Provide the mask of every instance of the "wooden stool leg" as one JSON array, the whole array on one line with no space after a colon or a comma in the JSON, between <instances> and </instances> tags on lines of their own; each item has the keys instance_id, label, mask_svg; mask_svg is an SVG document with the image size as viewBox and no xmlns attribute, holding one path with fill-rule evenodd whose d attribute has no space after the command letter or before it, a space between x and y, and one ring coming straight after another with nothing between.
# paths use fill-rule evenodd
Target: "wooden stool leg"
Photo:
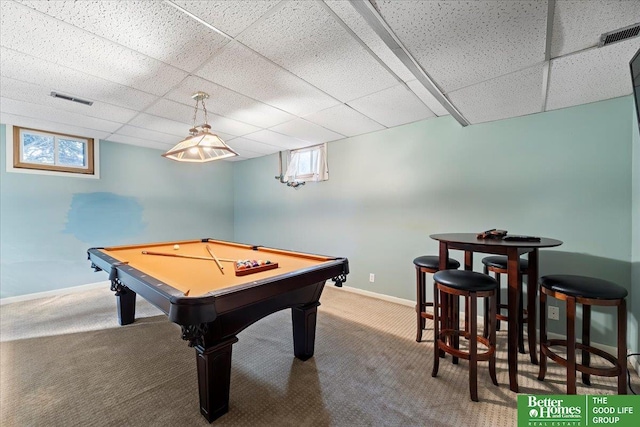
<instances>
[{"instance_id":1,"label":"wooden stool leg","mask_svg":"<svg viewBox=\"0 0 640 427\"><path fill-rule=\"evenodd\" d=\"M488 338L489 338L490 334L490 316L492 316L490 308L490 297L485 297L483 302L484 304L483 330L483 337Z\"/></svg>"},{"instance_id":2,"label":"wooden stool leg","mask_svg":"<svg viewBox=\"0 0 640 427\"><path fill-rule=\"evenodd\" d=\"M459 296L453 296L453 300L452 309L453 307L452 316L452 329L454 330L454 334L452 336L452 345L457 351L459 348L459 343L460 337L458 333L456 333L460 330L459 307ZM452 364L458 364L459 358L454 356L452 359ZM467 317L465 314L465 318Z\"/></svg>"},{"instance_id":3,"label":"wooden stool leg","mask_svg":"<svg viewBox=\"0 0 640 427\"><path fill-rule=\"evenodd\" d=\"M498 385L496 373L496 326L497 321L496 317L497 309L497 300L496 295L489 298L490 302L490 313L489 334L489 338L490 348L494 351L489 361L489 366L490 376L494 385ZM499 293L499 288L495 291Z\"/></svg>"},{"instance_id":4,"label":"wooden stool leg","mask_svg":"<svg viewBox=\"0 0 640 427\"><path fill-rule=\"evenodd\" d=\"M590 346L590 334L591 312L591 305L583 305L582 332L582 344L586 346ZM590 366L590 352L584 349L582 351L582 365L586 366ZM582 373L582 382L586 385L590 385L590 375L586 373Z\"/></svg>"},{"instance_id":5,"label":"wooden stool leg","mask_svg":"<svg viewBox=\"0 0 640 427\"><path fill-rule=\"evenodd\" d=\"M622 299L618 308L618 326L618 341L617 345L618 347L617 356L620 369L620 373L618 376L618 395L627 395L627 368L626 359L627 343L626 339L627 327L627 312L625 299Z\"/></svg>"},{"instance_id":6,"label":"wooden stool leg","mask_svg":"<svg viewBox=\"0 0 640 427\"><path fill-rule=\"evenodd\" d=\"M567 329L567 395L576 395L576 339L575 330L576 300L572 297L567 297L566 303L567 315L566 313Z\"/></svg>"},{"instance_id":7,"label":"wooden stool leg","mask_svg":"<svg viewBox=\"0 0 640 427\"><path fill-rule=\"evenodd\" d=\"M438 372L439 366L439 360L442 352L439 345L440 325L440 321L439 306L440 308L439 299L440 293L437 287L437 283L434 282L433 290L434 312L433 324L434 330L434 342L433 340L434 348L434 360L432 372L432 377L436 377Z\"/></svg>"},{"instance_id":8,"label":"wooden stool leg","mask_svg":"<svg viewBox=\"0 0 640 427\"><path fill-rule=\"evenodd\" d=\"M523 312L524 314L524 295L522 291L523 286L522 274L518 274L518 280L520 288L520 297L518 313L518 321L519 327L518 344L520 354L525 354L524 341Z\"/></svg>"},{"instance_id":9,"label":"wooden stool leg","mask_svg":"<svg viewBox=\"0 0 640 427\"><path fill-rule=\"evenodd\" d=\"M490 317L489 308L489 298L485 297L484 300L484 308L483 331L483 337L488 338L489 336L489 315ZM483 272L485 275L489 275L488 267L484 264Z\"/></svg>"},{"instance_id":10,"label":"wooden stool leg","mask_svg":"<svg viewBox=\"0 0 640 427\"><path fill-rule=\"evenodd\" d=\"M496 298L497 310L495 313L496 317L499 314L500 310L501 302L500 281L500 277L501 277L500 273L495 273L495 278L498 283L498 287L496 291ZM497 319L496 326L496 331L500 331L501 329L501 321Z\"/></svg>"},{"instance_id":11,"label":"wooden stool leg","mask_svg":"<svg viewBox=\"0 0 640 427\"><path fill-rule=\"evenodd\" d=\"M477 380L477 304L477 300L476 293L472 292L469 298L464 299L470 299L469 306L469 325L470 329L469 344L469 383L471 400L476 402L478 401Z\"/></svg>"},{"instance_id":12,"label":"wooden stool leg","mask_svg":"<svg viewBox=\"0 0 640 427\"><path fill-rule=\"evenodd\" d=\"M543 289L541 289L539 299L539 316L540 338L540 354L539 369L538 380L543 381L546 374L547 366L547 357L543 347L546 346L547 341L546 318L546 302L547 296Z\"/></svg>"},{"instance_id":13,"label":"wooden stool leg","mask_svg":"<svg viewBox=\"0 0 640 427\"><path fill-rule=\"evenodd\" d=\"M424 311L425 303L425 282L424 273L419 269L421 268L416 268L416 300L417 328L416 341L421 342L423 330L425 327L425 320L422 316L422 312Z\"/></svg>"}]
</instances>

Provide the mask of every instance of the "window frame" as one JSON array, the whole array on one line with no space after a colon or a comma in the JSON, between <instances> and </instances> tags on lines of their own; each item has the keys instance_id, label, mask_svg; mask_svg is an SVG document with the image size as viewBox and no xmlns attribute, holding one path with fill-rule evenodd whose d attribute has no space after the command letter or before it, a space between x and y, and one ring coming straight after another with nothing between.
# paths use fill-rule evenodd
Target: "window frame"
<instances>
[{"instance_id":1,"label":"window frame","mask_svg":"<svg viewBox=\"0 0 640 427\"><path fill-rule=\"evenodd\" d=\"M96 146L96 142L94 138L75 135L71 134L45 130L22 126L16 126L14 125L11 132L12 136L12 168L15 172L16 170L49 172L58 174L93 177L97 177L96 164L97 151ZM76 167L57 164L52 164L34 163L23 160L23 131L30 131L37 134L49 135L55 137L54 155L56 162L59 155L59 147L57 141L60 137L65 137L70 139L77 140L85 144L86 151L85 162L87 167ZM9 129L7 129L7 136L9 136ZM7 140L7 147L10 145Z\"/></svg>"},{"instance_id":2,"label":"window frame","mask_svg":"<svg viewBox=\"0 0 640 427\"><path fill-rule=\"evenodd\" d=\"M291 150L290 150L287 157L287 170L285 174L285 180L300 183L310 181L315 182L319 182L328 180L328 163L327 144L325 143L315 145ZM312 168L311 173L305 174L295 174L289 175L289 168L295 155L310 152L312 156L310 160L313 160L313 151L317 152L318 158L316 162L317 169ZM295 172L299 172L299 164ZM323 172L323 165L325 170Z\"/></svg>"}]
</instances>

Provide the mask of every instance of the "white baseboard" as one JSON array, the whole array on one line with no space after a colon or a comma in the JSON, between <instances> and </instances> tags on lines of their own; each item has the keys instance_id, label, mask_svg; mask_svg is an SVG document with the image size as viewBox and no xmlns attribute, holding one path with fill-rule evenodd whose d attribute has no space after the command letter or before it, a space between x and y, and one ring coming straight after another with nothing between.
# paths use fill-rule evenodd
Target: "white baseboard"
<instances>
[{"instance_id":1,"label":"white baseboard","mask_svg":"<svg viewBox=\"0 0 640 427\"><path fill-rule=\"evenodd\" d=\"M400 298L352 287L344 286L341 289L348 292L359 294L407 306L414 308L416 303L415 301ZM598 343L592 342L592 346L614 355L617 355L617 348L615 347ZM567 339L564 335L548 332L547 334L550 339ZM631 363L636 372L640 373L640 360ZM461 311L461 319L464 315L464 311ZM539 335L536 338L536 342L539 342ZM483 320L478 320L481 325ZM482 318L481 313L478 318ZM539 334L539 329L535 331Z\"/></svg>"},{"instance_id":2,"label":"white baseboard","mask_svg":"<svg viewBox=\"0 0 640 427\"><path fill-rule=\"evenodd\" d=\"M87 291L89 290L101 288L110 288L110 281L103 281L84 285L41 292L12 297L0 298L0 306L13 303L39 299L49 297L69 294Z\"/></svg>"},{"instance_id":3,"label":"white baseboard","mask_svg":"<svg viewBox=\"0 0 640 427\"><path fill-rule=\"evenodd\" d=\"M0 306L2 305L54 296L76 293L101 288L106 288L110 286L110 281L103 281L79 286L23 295L14 297L0 298ZM410 307L415 307L415 301L391 296L348 286L342 286L341 288L333 287L339 289L349 292L399 304ZM615 355L617 351L615 347L610 346L597 343L591 343L594 347L598 348ZM561 335L549 332L548 337L555 339L564 339L565 337ZM640 360L631 363L636 372L640 372Z\"/></svg>"},{"instance_id":4,"label":"white baseboard","mask_svg":"<svg viewBox=\"0 0 640 427\"><path fill-rule=\"evenodd\" d=\"M342 286L341 288L335 287L331 287L334 288L341 289L345 291L358 294L367 296L378 299L412 307L415 307L416 302L414 301L391 296L361 289L347 286Z\"/></svg>"}]
</instances>

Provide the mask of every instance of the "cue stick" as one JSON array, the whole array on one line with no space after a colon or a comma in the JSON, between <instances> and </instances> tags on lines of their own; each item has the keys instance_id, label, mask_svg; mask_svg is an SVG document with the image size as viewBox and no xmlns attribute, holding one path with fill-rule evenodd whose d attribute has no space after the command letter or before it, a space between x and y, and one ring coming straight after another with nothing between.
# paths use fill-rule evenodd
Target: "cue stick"
<instances>
[{"instance_id":1,"label":"cue stick","mask_svg":"<svg viewBox=\"0 0 640 427\"><path fill-rule=\"evenodd\" d=\"M213 258L198 256L185 255L173 253L168 253L148 251L142 251L142 254L149 255L153 255L173 257L196 259L211 261L215 261ZM225 262L236 262L235 260L229 259L219 259L220 261Z\"/></svg>"},{"instance_id":2,"label":"cue stick","mask_svg":"<svg viewBox=\"0 0 640 427\"><path fill-rule=\"evenodd\" d=\"M206 245L206 248L215 261L221 272L224 275L223 267L218 259L212 250L209 246L210 245Z\"/></svg>"}]
</instances>

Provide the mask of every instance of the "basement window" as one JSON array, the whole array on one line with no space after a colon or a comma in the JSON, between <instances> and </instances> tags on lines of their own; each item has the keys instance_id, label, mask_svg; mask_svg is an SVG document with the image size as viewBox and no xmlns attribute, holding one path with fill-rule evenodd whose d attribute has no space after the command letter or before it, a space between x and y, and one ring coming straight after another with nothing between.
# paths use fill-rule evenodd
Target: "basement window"
<instances>
[{"instance_id":1,"label":"basement window","mask_svg":"<svg viewBox=\"0 0 640 427\"><path fill-rule=\"evenodd\" d=\"M13 167L17 169L25 169L90 175L94 175L94 139L59 133L13 126Z\"/></svg>"},{"instance_id":2,"label":"basement window","mask_svg":"<svg viewBox=\"0 0 640 427\"><path fill-rule=\"evenodd\" d=\"M289 156L288 168L284 177L285 181L303 182L310 181L324 181L329 179L328 173L327 152L327 148L326 143L318 145L290 151Z\"/></svg>"}]
</instances>

